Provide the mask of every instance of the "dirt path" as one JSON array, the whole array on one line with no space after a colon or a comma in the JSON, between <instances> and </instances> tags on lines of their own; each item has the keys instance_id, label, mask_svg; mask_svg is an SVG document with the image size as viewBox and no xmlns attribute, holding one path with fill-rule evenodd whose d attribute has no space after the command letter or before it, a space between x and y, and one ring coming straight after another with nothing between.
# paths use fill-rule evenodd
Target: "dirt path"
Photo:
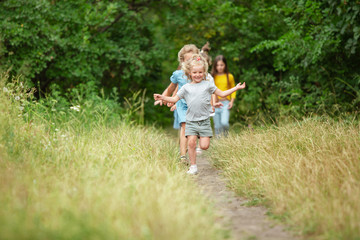
<instances>
[{"instance_id":1,"label":"dirt path","mask_svg":"<svg viewBox=\"0 0 360 240\"><path fill-rule=\"evenodd\" d=\"M256 240L285 240L294 239L299 240L300 238L295 236L288 232L284 231L284 226L277 225L265 215L267 211L265 207L247 207L242 205L247 202L247 200L236 196L235 193L227 189L225 180L221 177L220 172L211 165L204 154L197 155L197 161L199 173L196 177L196 180L206 196L208 196L214 203L219 215L219 220L222 225L230 229L233 239Z\"/></svg>"}]
</instances>

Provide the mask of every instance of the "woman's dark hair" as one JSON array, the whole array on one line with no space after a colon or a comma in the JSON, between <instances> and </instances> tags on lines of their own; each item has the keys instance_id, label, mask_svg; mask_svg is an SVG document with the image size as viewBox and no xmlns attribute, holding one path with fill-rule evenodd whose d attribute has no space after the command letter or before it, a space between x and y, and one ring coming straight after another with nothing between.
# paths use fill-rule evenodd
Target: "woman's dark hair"
<instances>
[{"instance_id":1,"label":"woman's dark hair","mask_svg":"<svg viewBox=\"0 0 360 240\"><path fill-rule=\"evenodd\" d=\"M217 68L217 64L219 61L223 61L225 65L224 72L226 75L227 79L227 83L228 89L230 89L230 85L229 78L228 73L229 75L228 67L226 59L223 55L219 55L215 57L212 67L211 74L215 79L215 77L218 73L217 72L216 66Z\"/></svg>"}]
</instances>

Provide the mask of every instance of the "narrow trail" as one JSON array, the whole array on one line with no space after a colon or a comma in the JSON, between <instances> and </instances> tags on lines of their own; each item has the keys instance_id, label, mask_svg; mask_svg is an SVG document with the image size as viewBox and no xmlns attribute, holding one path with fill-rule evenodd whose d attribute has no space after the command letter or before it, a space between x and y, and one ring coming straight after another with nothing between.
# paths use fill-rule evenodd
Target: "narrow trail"
<instances>
[{"instance_id":1,"label":"narrow trail","mask_svg":"<svg viewBox=\"0 0 360 240\"><path fill-rule=\"evenodd\" d=\"M196 180L203 192L214 204L217 211L219 223L231 231L232 239L257 240L288 240L293 239L300 240L301 238L295 236L289 232L285 231L285 227L277 224L266 216L267 208L259 206L251 207L244 206L247 200L239 197L233 192L226 187L226 181L220 176L220 171L215 169L210 163L205 155L206 154L198 154L197 158L197 162L199 173L196 177Z\"/></svg>"}]
</instances>

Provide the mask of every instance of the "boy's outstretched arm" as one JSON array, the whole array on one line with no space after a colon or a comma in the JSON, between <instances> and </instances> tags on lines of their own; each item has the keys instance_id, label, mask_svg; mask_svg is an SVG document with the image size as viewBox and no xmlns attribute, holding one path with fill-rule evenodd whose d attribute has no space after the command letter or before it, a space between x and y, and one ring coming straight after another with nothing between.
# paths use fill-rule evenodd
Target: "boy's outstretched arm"
<instances>
[{"instance_id":1,"label":"boy's outstretched arm","mask_svg":"<svg viewBox=\"0 0 360 240\"><path fill-rule=\"evenodd\" d=\"M154 97L155 101L160 100L162 100L168 102L175 103L179 100L181 99L177 96L177 95L173 97L170 97L159 94L154 94Z\"/></svg>"},{"instance_id":2,"label":"boy's outstretched arm","mask_svg":"<svg viewBox=\"0 0 360 240\"><path fill-rule=\"evenodd\" d=\"M239 83L234 87L225 91L222 91L217 88L214 93L219 96L223 98L229 95L238 90L243 89L246 87L245 81L243 84Z\"/></svg>"}]
</instances>

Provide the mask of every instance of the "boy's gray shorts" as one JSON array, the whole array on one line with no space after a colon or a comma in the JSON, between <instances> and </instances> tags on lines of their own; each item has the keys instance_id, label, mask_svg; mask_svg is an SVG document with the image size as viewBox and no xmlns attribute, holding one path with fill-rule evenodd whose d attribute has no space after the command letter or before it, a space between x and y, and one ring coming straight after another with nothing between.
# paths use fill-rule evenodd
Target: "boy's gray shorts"
<instances>
[{"instance_id":1,"label":"boy's gray shorts","mask_svg":"<svg viewBox=\"0 0 360 240\"><path fill-rule=\"evenodd\" d=\"M199 121L186 121L185 130L185 136L189 136L208 137L212 137L213 135L212 129L211 127L210 118L207 118L207 119Z\"/></svg>"}]
</instances>

